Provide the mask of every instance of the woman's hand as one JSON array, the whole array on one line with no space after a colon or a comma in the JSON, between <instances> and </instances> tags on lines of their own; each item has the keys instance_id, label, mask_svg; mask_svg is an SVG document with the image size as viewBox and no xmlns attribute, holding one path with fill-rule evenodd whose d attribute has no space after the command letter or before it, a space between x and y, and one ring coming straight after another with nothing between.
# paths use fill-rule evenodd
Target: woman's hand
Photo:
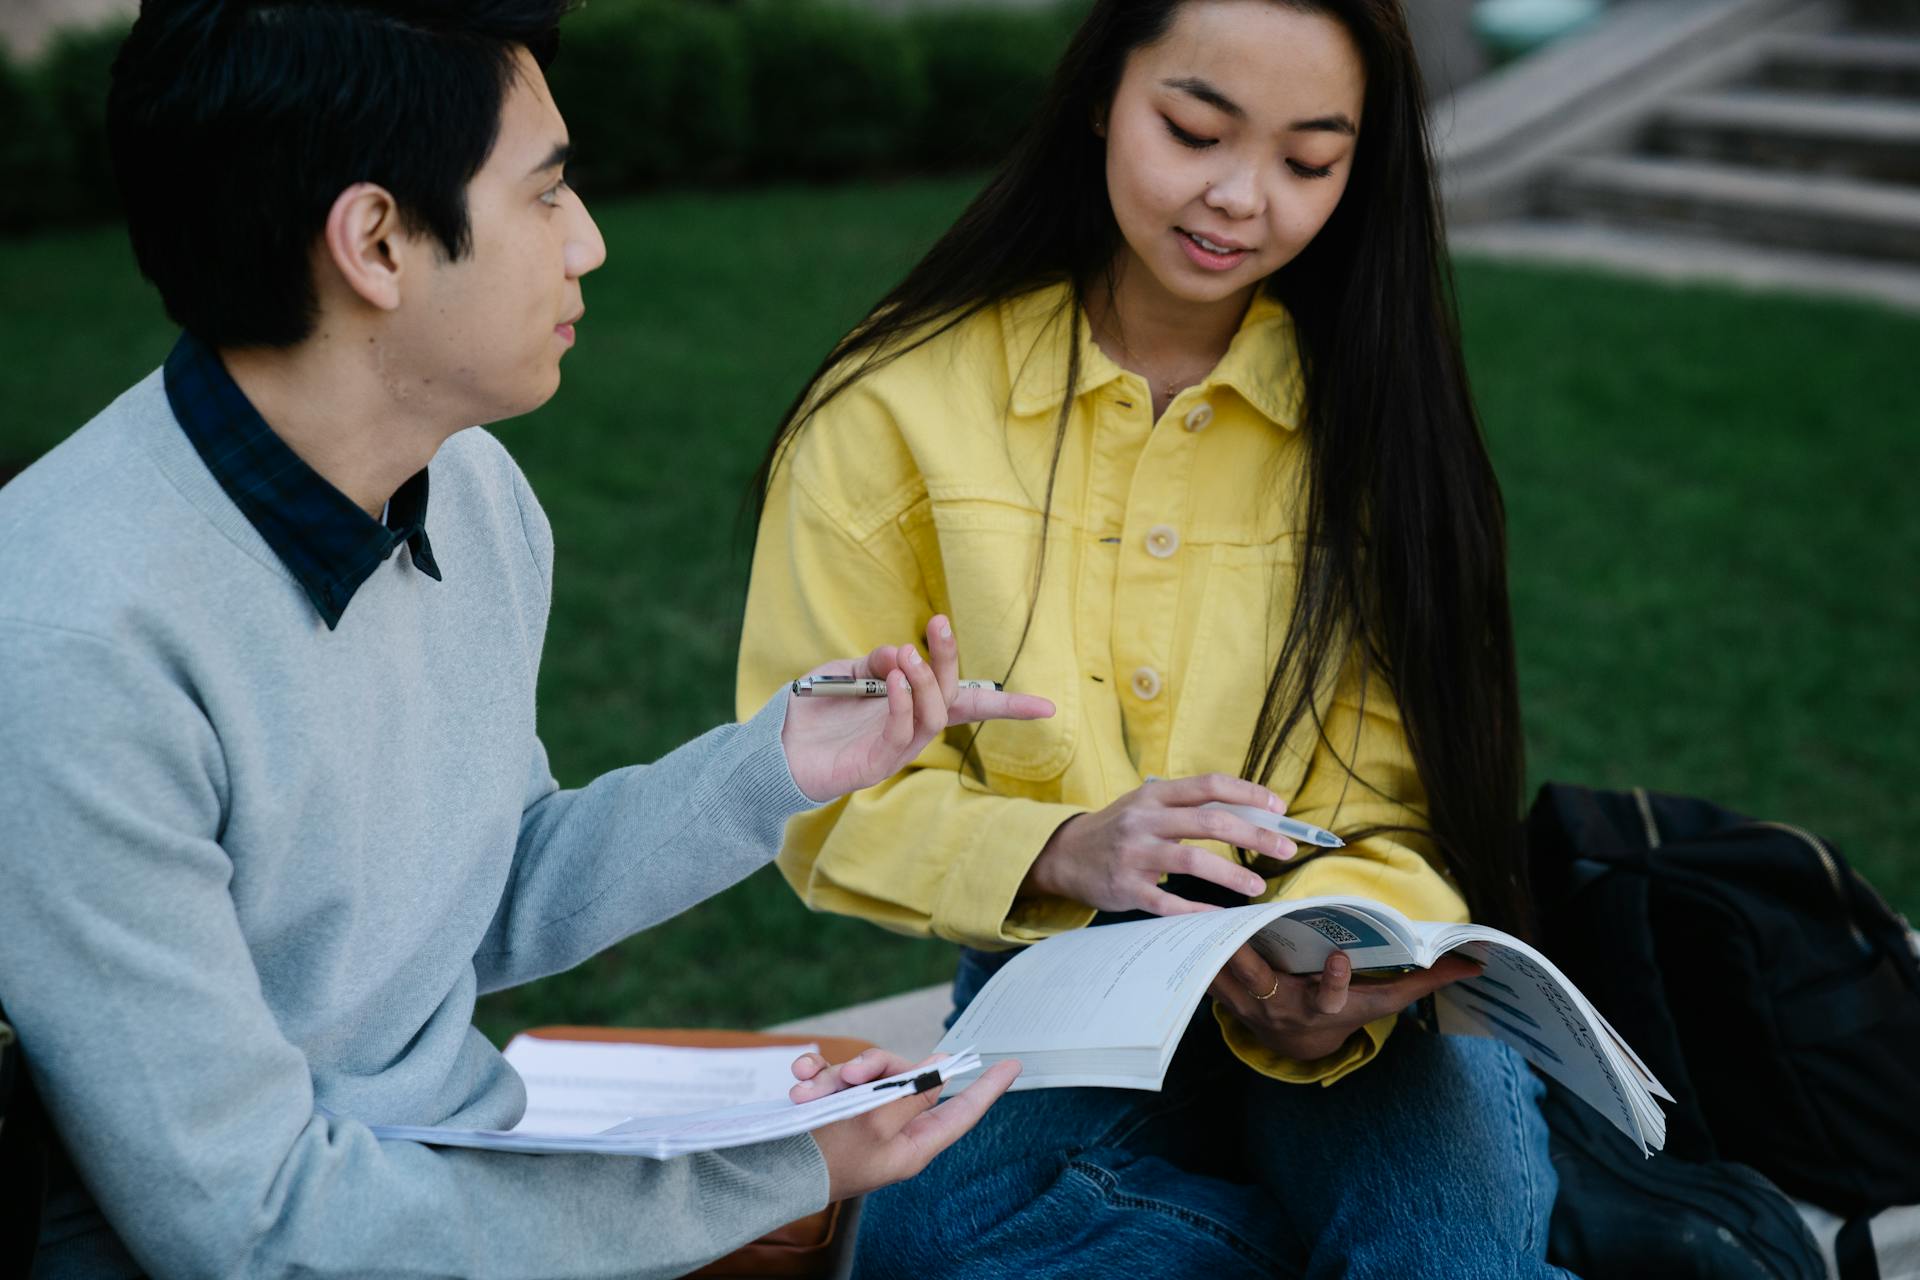
<instances>
[{"instance_id":1,"label":"woman's hand","mask_svg":"<svg viewBox=\"0 0 1920 1280\"><path fill-rule=\"evenodd\" d=\"M1443 956L1432 968L1390 977L1353 979L1349 957L1338 951L1329 956L1320 975L1290 975L1273 970L1251 946L1242 946L1209 986L1210 991L1265 1047L1296 1061L1312 1061L1332 1054L1365 1024L1396 1013L1446 985L1482 973L1481 965L1458 955Z\"/></svg>"},{"instance_id":2,"label":"woman's hand","mask_svg":"<svg viewBox=\"0 0 1920 1280\"><path fill-rule=\"evenodd\" d=\"M938 1091L906 1097L870 1112L812 1131L827 1164L830 1177L829 1201L838 1201L917 1175L939 1153L969 1131L1019 1074L1020 1064L1012 1059L996 1063L955 1097L942 1102ZM803 1054L792 1066L799 1081L789 1093L795 1103L811 1101L852 1086L898 1074L912 1066L905 1058L872 1048L839 1066L830 1066L818 1054ZM927 1067L940 1060L938 1055L918 1065Z\"/></svg>"},{"instance_id":3,"label":"woman's hand","mask_svg":"<svg viewBox=\"0 0 1920 1280\"><path fill-rule=\"evenodd\" d=\"M1106 911L1144 910L1160 916L1209 910L1213 907L1168 893L1158 884L1165 874L1187 874L1252 897L1265 890L1266 882L1256 873L1182 840L1215 840L1284 860L1298 852L1293 841L1223 810L1198 807L1214 801L1253 806L1278 814L1285 811L1280 799L1264 787L1222 773L1147 783L1098 811L1073 817L1055 830L1028 873L1022 892L1050 894Z\"/></svg>"},{"instance_id":4,"label":"woman's hand","mask_svg":"<svg viewBox=\"0 0 1920 1280\"><path fill-rule=\"evenodd\" d=\"M816 668L808 675L844 675L885 680L887 697L791 697L781 740L796 784L811 799L821 804L889 777L911 761L947 726L991 719L1025 720L1051 717L1054 707L1046 698L987 690L958 688L957 646L948 619L936 614L927 627L929 662L913 645L881 646L863 659L832 662Z\"/></svg>"}]
</instances>

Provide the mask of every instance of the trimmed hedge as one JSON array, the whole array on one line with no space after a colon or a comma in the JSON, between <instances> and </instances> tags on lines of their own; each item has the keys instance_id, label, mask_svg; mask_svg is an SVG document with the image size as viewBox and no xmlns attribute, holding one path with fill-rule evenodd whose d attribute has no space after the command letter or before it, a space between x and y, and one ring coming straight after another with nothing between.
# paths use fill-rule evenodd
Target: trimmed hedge
<instances>
[{"instance_id":1,"label":"trimmed hedge","mask_svg":"<svg viewBox=\"0 0 1920 1280\"><path fill-rule=\"evenodd\" d=\"M753 131L749 153L756 176L834 178L901 167L908 161L915 128L928 102L924 56L902 24L860 8L820 6L788 0L763 0L742 10L742 30L752 69Z\"/></svg>"},{"instance_id":2,"label":"trimmed hedge","mask_svg":"<svg viewBox=\"0 0 1920 1280\"><path fill-rule=\"evenodd\" d=\"M934 9L911 14L904 20L910 40L925 52L929 103L918 128L915 158L924 168L945 169L986 165L1000 158L1015 140L1045 91L1053 68L1085 10L1085 5L1071 3L1037 11L988 8Z\"/></svg>"},{"instance_id":3,"label":"trimmed hedge","mask_svg":"<svg viewBox=\"0 0 1920 1280\"><path fill-rule=\"evenodd\" d=\"M705 184L935 172L988 165L1002 154L1029 115L1088 0L1057 0L1038 8L944 7L888 16L849 0L590 0L563 24L563 53L552 69L551 86L576 142L572 173L592 196L672 184ZM111 216L119 206L105 146L104 111L111 62L127 28L120 23L58 35L35 65L22 69L0 59L0 234Z\"/></svg>"},{"instance_id":4,"label":"trimmed hedge","mask_svg":"<svg viewBox=\"0 0 1920 1280\"><path fill-rule=\"evenodd\" d=\"M111 23L94 29L68 30L57 35L34 64L23 69L7 60L0 49L0 233L25 231L36 227L111 216L119 209L118 197L107 154L105 127L106 96L111 63L127 31L126 23Z\"/></svg>"},{"instance_id":5,"label":"trimmed hedge","mask_svg":"<svg viewBox=\"0 0 1920 1280\"><path fill-rule=\"evenodd\" d=\"M619 0L586 5L563 24L563 52L551 69L550 86L567 120L576 155L569 172L576 183L594 190L625 190L671 182L704 182L730 179L743 172L752 125L750 109L750 64L735 14L711 5L680 0Z\"/></svg>"},{"instance_id":6,"label":"trimmed hedge","mask_svg":"<svg viewBox=\"0 0 1920 1280\"><path fill-rule=\"evenodd\" d=\"M0 52L0 233L21 231L45 219L43 195L39 188L47 169L46 143L50 130L39 95L34 94L25 76Z\"/></svg>"},{"instance_id":7,"label":"trimmed hedge","mask_svg":"<svg viewBox=\"0 0 1920 1280\"><path fill-rule=\"evenodd\" d=\"M108 152L106 129L106 102L112 64L128 29L125 23L109 23L93 29L60 31L52 40L31 72L45 112L58 126L49 137L58 168L53 181L43 184L58 201L57 211L70 217L118 213L119 200Z\"/></svg>"}]
</instances>

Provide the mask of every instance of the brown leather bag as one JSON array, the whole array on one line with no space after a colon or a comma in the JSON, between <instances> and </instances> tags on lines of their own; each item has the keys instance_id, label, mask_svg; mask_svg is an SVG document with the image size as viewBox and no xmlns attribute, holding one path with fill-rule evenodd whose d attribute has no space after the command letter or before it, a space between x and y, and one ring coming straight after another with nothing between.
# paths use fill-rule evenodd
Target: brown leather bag
<instances>
[{"instance_id":1,"label":"brown leather bag","mask_svg":"<svg viewBox=\"0 0 1920 1280\"><path fill-rule=\"evenodd\" d=\"M850 1254L858 1206L858 1201L829 1203L824 1209L781 1227L691 1274L696 1277L717 1280L752 1277L786 1277L795 1280L828 1280ZM707 1048L732 1048L816 1044L829 1062L840 1063L873 1046L867 1041L846 1037L815 1037L718 1030L545 1026L526 1031L527 1035L556 1040L627 1042Z\"/></svg>"}]
</instances>

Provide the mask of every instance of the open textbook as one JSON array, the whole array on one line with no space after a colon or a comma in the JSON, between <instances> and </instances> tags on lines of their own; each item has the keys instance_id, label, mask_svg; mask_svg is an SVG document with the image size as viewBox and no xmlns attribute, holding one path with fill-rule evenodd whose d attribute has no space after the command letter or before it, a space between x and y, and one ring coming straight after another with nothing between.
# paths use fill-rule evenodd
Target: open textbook
<instances>
[{"instance_id":1,"label":"open textbook","mask_svg":"<svg viewBox=\"0 0 1920 1280\"><path fill-rule=\"evenodd\" d=\"M958 1019L938 1048L973 1047L984 1065L1013 1056L1024 1064L1014 1089L1086 1085L1159 1090L1178 1042L1209 983L1239 946L1249 942L1275 969L1293 973L1317 973L1336 948L1350 956L1354 970L1431 966L1441 955L1457 951L1486 965L1482 975L1443 987L1434 998L1440 1031L1498 1037L1599 1111L1647 1152L1664 1145L1665 1117L1653 1098L1673 1099L1604 1018L1552 963L1527 944L1488 926L1412 921L1390 907L1361 898L1317 897L1084 928L1030 946L998 971Z\"/></svg>"},{"instance_id":2,"label":"open textbook","mask_svg":"<svg viewBox=\"0 0 1920 1280\"><path fill-rule=\"evenodd\" d=\"M640 1044L565 1041L517 1037L505 1057L521 1073L527 1087L527 1111L521 1123L512 1130L482 1130L410 1125L372 1125L378 1138L530 1154L602 1154L662 1159L785 1138L862 1114L900 1098L937 1089L953 1077L982 1069L977 1056L964 1051L938 1063L795 1105L787 1096L793 1059L816 1046L800 1045L747 1048L694 1048Z\"/></svg>"}]
</instances>

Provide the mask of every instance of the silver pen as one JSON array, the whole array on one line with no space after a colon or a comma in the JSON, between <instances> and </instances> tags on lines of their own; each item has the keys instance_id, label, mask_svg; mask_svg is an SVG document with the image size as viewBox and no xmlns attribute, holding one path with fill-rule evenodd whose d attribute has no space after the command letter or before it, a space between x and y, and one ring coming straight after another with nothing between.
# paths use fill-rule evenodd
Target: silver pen
<instances>
[{"instance_id":1,"label":"silver pen","mask_svg":"<svg viewBox=\"0 0 1920 1280\"><path fill-rule=\"evenodd\" d=\"M1336 834L1314 825L1286 816L1277 814L1252 806L1221 802L1209 802L1198 807L1223 809L1253 824L1282 834L1297 842L1325 848L1341 848L1345 846L1344 840Z\"/></svg>"},{"instance_id":2,"label":"silver pen","mask_svg":"<svg viewBox=\"0 0 1920 1280\"><path fill-rule=\"evenodd\" d=\"M1325 848L1345 848L1345 840L1330 831L1287 816L1275 814L1254 806L1214 801L1196 807L1223 809L1254 824L1284 835L1298 842ZM1148 782L1160 782L1166 779L1150 775L1144 779Z\"/></svg>"},{"instance_id":3,"label":"silver pen","mask_svg":"<svg viewBox=\"0 0 1920 1280\"><path fill-rule=\"evenodd\" d=\"M885 680L841 675L804 676L792 682L791 689L794 696L835 697L885 697L887 690ZM957 690L981 690L1002 691L1003 687L997 680L958 680Z\"/></svg>"}]
</instances>

